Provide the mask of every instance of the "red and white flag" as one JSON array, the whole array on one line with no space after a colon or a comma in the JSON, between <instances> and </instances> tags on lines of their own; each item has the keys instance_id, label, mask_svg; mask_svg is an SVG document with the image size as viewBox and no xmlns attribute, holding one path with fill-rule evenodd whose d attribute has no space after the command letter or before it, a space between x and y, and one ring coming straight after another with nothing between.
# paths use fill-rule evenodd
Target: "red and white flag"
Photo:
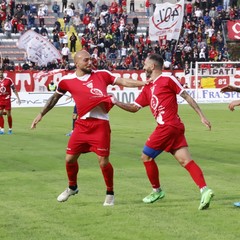
<instances>
[{"instance_id":1,"label":"red and white flag","mask_svg":"<svg viewBox=\"0 0 240 240\"><path fill-rule=\"evenodd\" d=\"M156 4L156 7L153 15L149 20L149 36L152 41L158 41L159 39L160 38L165 36L167 40L171 40L173 39L178 40L181 31L184 13L184 0L181 0L175 4L170 3L166 2L161 4Z\"/></svg>"},{"instance_id":2,"label":"red and white flag","mask_svg":"<svg viewBox=\"0 0 240 240\"><path fill-rule=\"evenodd\" d=\"M233 21L227 21L228 37L229 39L234 40L240 40L240 20L235 20Z\"/></svg>"}]
</instances>

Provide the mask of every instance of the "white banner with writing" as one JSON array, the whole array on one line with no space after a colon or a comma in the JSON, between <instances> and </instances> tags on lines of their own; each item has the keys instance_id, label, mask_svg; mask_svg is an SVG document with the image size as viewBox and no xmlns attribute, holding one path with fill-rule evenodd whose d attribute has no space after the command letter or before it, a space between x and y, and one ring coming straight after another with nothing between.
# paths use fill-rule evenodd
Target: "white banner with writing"
<instances>
[{"instance_id":1,"label":"white banner with writing","mask_svg":"<svg viewBox=\"0 0 240 240\"><path fill-rule=\"evenodd\" d=\"M152 17L150 17L149 22L149 36L152 41L157 41L160 39L158 38L166 37L167 40L171 40L173 39L178 40L179 38L180 32L181 30L184 13L184 0L181 0L175 4L170 3L166 2L161 4L156 4L156 7Z\"/></svg>"}]
</instances>

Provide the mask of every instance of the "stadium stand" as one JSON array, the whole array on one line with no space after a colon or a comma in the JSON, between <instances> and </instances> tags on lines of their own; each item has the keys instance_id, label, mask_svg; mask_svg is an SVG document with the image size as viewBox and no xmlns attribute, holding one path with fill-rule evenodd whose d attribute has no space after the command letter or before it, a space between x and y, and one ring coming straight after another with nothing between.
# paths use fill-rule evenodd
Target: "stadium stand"
<instances>
[{"instance_id":1,"label":"stadium stand","mask_svg":"<svg viewBox=\"0 0 240 240\"><path fill-rule=\"evenodd\" d=\"M235 49L239 44L227 38L228 29L225 23L229 20L236 20L240 19L239 1L223 1L229 3L224 7L222 1L218 0L207 1L185 1L185 14L183 26L179 41L169 41L165 45L159 46L159 42L151 42L148 37L148 18L145 11L144 2L135 0L135 12L130 11L129 0L126 7L124 0L121 1L122 5L121 8L115 0L106 1L107 5L104 5L104 1L98 0L94 8L91 1L84 1L84 5L76 1L71 2L71 10L68 6L62 12L62 1L56 1L60 8L57 19L55 13L52 12L53 1L44 1L34 0L30 5L26 2L22 1L15 2L15 7L10 0L7 5L3 0L0 6L1 10L0 47L0 51L2 58L7 57L17 65L22 64L27 61L27 57L24 51L17 48L16 43L23 32L29 29L41 32L39 17L41 15L40 10L46 11L43 15L44 26L46 26L47 34L43 34L57 47L59 43L60 51L65 37L70 49L70 37L74 31L77 35L77 50L83 47L90 51L96 59L96 64L99 68L114 69L141 69L145 58L150 52L157 52L163 55L164 59L170 63L171 68L178 69L183 69L192 62L201 60L200 56L204 56L202 60L223 61L233 60L238 61L240 57L239 52ZM9 36L4 28L4 23L9 20L14 30L14 15L19 23L20 19L24 25L24 30L18 29L11 32ZM70 28L66 35L59 28L64 29L64 11L71 15L72 8L74 15L70 20ZM87 12L90 17L87 23L83 18ZM127 50L127 56L122 56L122 52L125 47ZM150 14L154 11L154 1L152 1ZM69 62L72 63L73 52L69 58ZM74 17L79 16L80 20Z\"/></svg>"}]
</instances>

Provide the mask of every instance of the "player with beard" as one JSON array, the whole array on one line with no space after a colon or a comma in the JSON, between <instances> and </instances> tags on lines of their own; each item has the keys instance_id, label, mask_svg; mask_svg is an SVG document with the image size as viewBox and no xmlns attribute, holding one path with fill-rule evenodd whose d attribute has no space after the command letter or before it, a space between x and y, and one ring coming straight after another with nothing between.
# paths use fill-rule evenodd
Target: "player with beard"
<instances>
[{"instance_id":1,"label":"player with beard","mask_svg":"<svg viewBox=\"0 0 240 240\"><path fill-rule=\"evenodd\" d=\"M80 155L88 152L92 152L96 153L106 186L106 196L103 206L110 206L114 205L114 186L113 182L114 170L109 160L110 148L110 142L111 130L110 128L108 112L113 107L112 97L107 94L107 85L116 85L128 87L139 87L143 86L147 83L126 78L116 77L108 71L104 70L92 70L92 60L90 55L87 51L83 50L76 53L74 58L74 62L76 66L76 72L70 75L64 76L59 82L56 92L49 99L38 116L33 121L31 128L34 129L41 120L45 114L53 108L61 97L67 92L69 92L73 98L77 107L78 119L76 120L74 130L69 140L66 152L66 168L68 179L68 188L60 194L57 199L60 203L66 201L69 197L78 193L77 176L79 168L78 163L78 159Z\"/></svg>"},{"instance_id":2,"label":"player with beard","mask_svg":"<svg viewBox=\"0 0 240 240\"><path fill-rule=\"evenodd\" d=\"M202 122L207 128L211 129L211 124L205 117L197 103L194 100L185 90L174 76L164 75L162 72L163 64L163 60L161 56L157 54L153 54L148 56L145 61L144 68L147 78L151 78L152 81L144 87L142 91L133 104L127 104L114 100L115 105L129 112L136 112L144 107L149 106L154 117L157 123L157 126L146 142L141 157L145 167L147 175L153 189L150 195L146 196L143 200L144 203L152 203L159 199L163 198L165 194L160 185L159 174L159 170L157 165L155 159L161 152L165 151L171 153L180 164L183 167L187 170L196 184L199 188L201 193L201 201L199 206L199 210L207 209L214 194L212 190L207 187L204 177L203 172L190 155L187 142L184 134L185 130L184 125L178 115L178 107L176 95L179 94L182 98L186 100L199 116Z\"/></svg>"}]
</instances>

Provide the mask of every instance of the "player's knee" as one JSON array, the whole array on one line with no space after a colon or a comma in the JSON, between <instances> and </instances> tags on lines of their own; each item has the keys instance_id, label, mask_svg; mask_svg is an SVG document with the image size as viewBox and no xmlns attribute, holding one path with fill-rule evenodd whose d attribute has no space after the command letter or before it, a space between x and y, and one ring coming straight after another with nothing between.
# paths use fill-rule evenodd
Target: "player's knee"
<instances>
[{"instance_id":1,"label":"player's knee","mask_svg":"<svg viewBox=\"0 0 240 240\"><path fill-rule=\"evenodd\" d=\"M101 168L106 167L109 162L109 158L108 157L104 157L98 156L99 165Z\"/></svg>"},{"instance_id":2,"label":"player's knee","mask_svg":"<svg viewBox=\"0 0 240 240\"><path fill-rule=\"evenodd\" d=\"M78 159L78 155L73 155L67 154L65 158L66 163L73 163L77 161Z\"/></svg>"}]
</instances>

